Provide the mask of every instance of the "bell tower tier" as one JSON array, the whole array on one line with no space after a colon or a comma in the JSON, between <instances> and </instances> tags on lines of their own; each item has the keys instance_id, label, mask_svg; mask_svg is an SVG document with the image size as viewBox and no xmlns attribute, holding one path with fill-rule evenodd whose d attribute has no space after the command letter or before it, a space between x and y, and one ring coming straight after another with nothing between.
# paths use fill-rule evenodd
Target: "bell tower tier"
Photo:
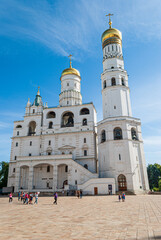
<instances>
[{"instance_id":1,"label":"bell tower tier","mask_svg":"<svg viewBox=\"0 0 161 240\"><path fill-rule=\"evenodd\" d=\"M78 105L82 104L82 96L80 90L81 92L81 84L80 86L81 79L80 74L78 70L74 68L72 68L71 61L71 56L73 55L69 55L70 59L70 67L68 68L63 71L60 80L61 78L61 92L59 95L59 105L62 106L67 106Z\"/></svg>"}]
</instances>

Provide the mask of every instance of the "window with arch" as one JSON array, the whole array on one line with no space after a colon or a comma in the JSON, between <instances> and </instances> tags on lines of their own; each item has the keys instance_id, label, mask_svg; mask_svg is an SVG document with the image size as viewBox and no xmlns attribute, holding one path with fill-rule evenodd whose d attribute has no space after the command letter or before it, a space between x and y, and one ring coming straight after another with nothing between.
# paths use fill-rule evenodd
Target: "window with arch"
<instances>
[{"instance_id":1,"label":"window with arch","mask_svg":"<svg viewBox=\"0 0 161 240\"><path fill-rule=\"evenodd\" d=\"M114 48L112 44L112 51L114 51Z\"/></svg>"},{"instance_id":2,"label":"window with arch","mask_svg":"<svg viewBox=\"0 0 161 240\"><path fill-rule=\"evenodd\" d=\"M56 115L54 111L51 111L47 113L47 118L55 118L56 116Z\"/></svg>"},{"instance_id":3,"label":"window with arch","mask_svg":"<svg viewBox=\"0 0 161 240\"><path fill-rule=\"evenodd\" d=\"M113 78L111 78L111 85L114 86L116 85L116 80L113 76Z\"/></svg>"},{"instance_id":4,"label":"window with arch","mask_svg":"<svg viewBox=\"0 0 161 240\"><path fill-rule=\"evenodd\" d=\"M135 128L132 128L131 130L131 134L132 140L138 140L137 135Z\"/></svg>"},{"instance_id":5,"label":"window with arch","mask_svg":"<svg viewBox=\"0 0 161 240\"><path fill-rule=\"evenodd\" d=\"M102 130L101 135L101 143L102 143L106 141L106 135L105 130Z\"/></svg>"},{"instance_id":6,"label":"window with arch","mask_svg":"<svg viewBox=\"0 0 161 240\"><path fill-rule=\"evenodd\" d=\"M53 122L49 122L48 128L51 129L53 128Z\"/></svg>"},{"instance_id":7,"label":"window with arch","mask_svg":"<svg viewBox=\"0 0 161 240\"><path fill-rule=\"evenodd\" d=\"M83 119L82 124L84 126L88 125L87 124L87 119Z\"/></svg>"},{"instance_id":8,"label":"window with arch","mask_svg":"<svg viewBox=\"0 0 161 240\"><path fill-rule=\"evenodd\" d=\"M31 121L29 124L29 128L28 135L31 136L36 134L36 122L35 121Z\"/></svg>"},{"instance_id":9,"label":"window with arch","mask_svg":"<svg viewBox=\"0 0 161 240\"><path fill-rule=\"evenodd\" d=\"M104 81L103 83L103 87L105 90L106 86L106 81Z\"/></svg>"},{"instance_id":10,"label":"window with arch","mask_svg":"<svg viewBox=\"0 0 161 240\"><path fill-rule=\"evenodd\" d=\"M88 165L86 164L84 164L84 168L88 169Z\"/></svg>"},{"instance_id":11,"label":"window with arch","mask_svg":"<svg viewBox=\"0 0 161 240\"><path fill-rule=\"evenodd\" d=\"M122 136L122 129L118 127L117 126L114 130L114 140L119 140L123 139Z\"/></svg>"},{"instance_id":12,"label":"window with arch","mask_svg":"<svg viewBox=\"0 0 161 240\"><path fill-rule=\"evenodd\" d=\"M124 78L121 78L121 83L124 87L125 85L125 83Z\"/></svg>"},{"instance_id":13,"label":"window with arch","mask_svg":"<svg viewBox=\"0 0 161 240\"><path fill-rule=\"evenodd\" d=\"M35 113L35 109L33 109L33 113Z\"/></svg>"},{"instance_id":14,"label":"window with arch","mask_svg":"<svg viewBox=\"0 0 161 240\"><path fill-rule=\"evenodd\" d=\"M17 160L17 156L15 156L14 160Z\"/></svg>"},{"instance_id":15,"label":"window with arch","mask_svg":"<svg viewBox=\"0 0 161 240\"><path fill-rule=\"evenodd\" d=\"M114 69L114 66L112 66L111 69Z\"/></svg>"},{"instance_id":16,"label":"window with arch","mask_svg":"<svg viewBox=\"0 0 161 240\"><path fill-rule=\"evenodd\" d=\"M17 136L19 136L19 131L17 131Z\"/></svg>"},{"instance_id":17,"label":"window with arch","mask_svg":"<svg viewBox=\"0 0 161 240\"><path fill-rule=\"evenodd\" d=\"M84 150L84 156L87 156L87 150Z\"/></svg>"},{"instance_id":18,"label":"window with arch","mask_svg":"<svg viewBox=\"0 0 161 240\"><path fill-rule=\"evenodd\" d=\"M22 128L22 126L21 125L17 125L16 128Z\"/></svg>"},{"instance_id":19,"label":"window with arch","mask_svg":"<svg viewBox=\"0 0 161 240\"><path fill-rule=\"evenodd\" d=\"M66 164L65 168L65 172L68 172L68 166Z\"/></svg>"},{"instance_id":20,"label":"window with arch","mask_svg":"<svg viewBox=\"0 0 161 240\"><path fill-rule=\"evenodd\" d=\"M82 115L90 114L90 112L88 108L83 108L82 110L81 108L80 115Z\"/></svg>"},{"instance_id":21,"label":"window with arch","mask_svg":"<svg viewBox=\"0 0 161 240\"><path fill-rule=\"evenodd\" d=\"M61 123L61 127L73 127L74 125L74 114L71 112L67 112L62 115Z\"/></svg>"}]
</instances>

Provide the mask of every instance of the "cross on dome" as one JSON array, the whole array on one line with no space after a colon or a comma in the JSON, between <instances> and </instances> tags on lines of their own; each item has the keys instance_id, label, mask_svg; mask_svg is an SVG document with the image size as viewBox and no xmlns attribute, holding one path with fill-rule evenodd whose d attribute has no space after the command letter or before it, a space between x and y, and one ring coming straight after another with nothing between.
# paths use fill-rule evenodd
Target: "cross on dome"
<instances>
[{"instance_id":1,"label":"cross on dome","mask_svg":"<svg viewBox=\"0 0 161 240\"><path fill-rule=\"evenodd\" d=\"M105 16L109 17L109 28L113 27L112 26L112 22L110 17L114 15L114 14L109 13L109 14Z\"/></svg>"},{"instance_id":2,"label":"cross on dome","mask_svg":"<svg viewBox=\"0 0 161 240\"><path fill-rule=\"evenodd\" d=\"M72 68L72 63L71 59L72 55L71 54L68 56L70 60L70 68Z\"/></svg>"}]
</instances>

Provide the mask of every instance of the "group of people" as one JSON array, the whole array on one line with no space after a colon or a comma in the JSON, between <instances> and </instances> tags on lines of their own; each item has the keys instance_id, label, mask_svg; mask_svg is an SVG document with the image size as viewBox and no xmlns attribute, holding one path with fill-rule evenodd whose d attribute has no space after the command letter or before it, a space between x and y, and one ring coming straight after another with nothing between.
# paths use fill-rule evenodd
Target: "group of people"
<instances>
[{"instance_id":1,"label":"group of people","mask_svg":"<svg viewBox=\"0 0 161 240\"><path fill-rule=\"evenodd\" d=\"M123 203L125 200L125 194L126 193L122 192L123 193L118 195L119 203L121 200L121 198Z\"/></svg>"},{"instance_id":2,"label":"group of people","mask_svg":"<svg viewBox=\"0 0 161 240\"><path fill-rule=\"evenodd\" d=\"M34 193L22 192L19 191L18 194L18 201L22 200L20 201L24 203L22 204L33 204L33 199L35 196L35 199L34 203L37 204L38 204L38 198L39 192ZM13 195L11 192L9 195L9 202L12 202L13 200Z\"/></svg>"}]
</instances>

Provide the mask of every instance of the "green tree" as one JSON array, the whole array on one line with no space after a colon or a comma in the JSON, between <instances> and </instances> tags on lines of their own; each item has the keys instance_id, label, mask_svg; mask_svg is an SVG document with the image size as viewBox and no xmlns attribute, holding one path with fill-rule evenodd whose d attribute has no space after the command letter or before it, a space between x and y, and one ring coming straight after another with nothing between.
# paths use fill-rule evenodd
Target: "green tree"
<instances>
[{"instance_id":1,"label":"green tree","mask_svg":"<svg viewBox=\"0 0 161 240\"><path fill-rule=\"evenodd\" d=\"M7 186L8 172L9 167L9 163L7 162L2 161L1 163L0 161L0 190L2 187L6 187Z\"/></svg>"},{"instance_id":2,"label":"green tree","mask_svg":"<svg viewBox=\"0 0 161 240\"><path fill-rule=\"evenodd\" d=\"M160 165L156 163L154 165L157 167L160 172L160 177L161 175L161 165Z\"/></svg>"},{"instance_id":3,"label":"green tree","mask_svg":"<svg viewBox=\"0 0 161 240\"><path fill-rule=\"evenodd\" d=\"M161 191L161 178L158 183L159 187L159 191Z\"/></svg>"},{"instance_id":4,"label":"green tree","mask_svg":"<svg viewBox=\"0 0 161 240\"><path fill-rule=\"evenodd\" d=\"M151 189L155 188L154 187L158 188L158 183L160 175L160 171L157 167L157 166L150 164L149 164L147 168L148 175L149 181L150 190Z\"/></svg>"}]
</instances>

